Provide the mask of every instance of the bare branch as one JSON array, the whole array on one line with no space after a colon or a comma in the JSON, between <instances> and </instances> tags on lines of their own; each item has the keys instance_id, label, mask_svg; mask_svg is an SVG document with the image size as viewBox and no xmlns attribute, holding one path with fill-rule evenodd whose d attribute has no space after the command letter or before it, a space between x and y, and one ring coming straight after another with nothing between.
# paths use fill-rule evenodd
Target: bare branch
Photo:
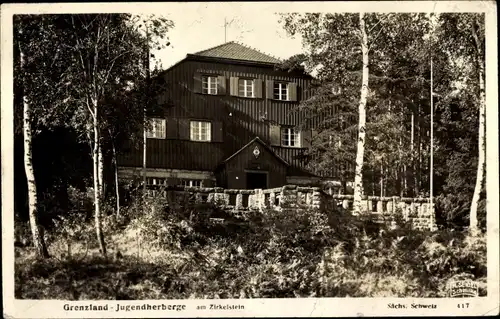
<instances>
[{"instance_id":1,"label":"bare branch","mask_svg":"<svg viewBox=\"0 0 500 319\"><path fill-rule=\"evenodd\" d=\"M376 40L380 34L384 29L384 27L381 27L379 31L375 37L372 41L372 43L375 43ZM370 51L372 47L370 45L368 48L368 51Z\"/></svg>"}]
</instances>

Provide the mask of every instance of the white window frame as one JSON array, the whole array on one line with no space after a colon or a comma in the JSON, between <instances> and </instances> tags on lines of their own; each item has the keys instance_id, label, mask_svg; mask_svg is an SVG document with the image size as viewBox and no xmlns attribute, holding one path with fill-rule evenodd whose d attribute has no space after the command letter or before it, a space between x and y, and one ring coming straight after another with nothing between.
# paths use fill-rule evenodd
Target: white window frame
<instances>
[{"instance_id":1,"label":"white window frame","mask_svg":"<svg viewBox=\"0 0 500 319\"><path fill-rule=\"evenodd\" d=\"M152 177L147 177L146 179L146 183L148 186L151 185L163 185L163 186L167 185L167 180L166 178Z\"/></svg>"},{"instance_id":2,"label":"white window frame","mask_svg":"<svg viewBox=\"0 0 500 319\"><path fill-rule=\"evenodd\" d=\"M283 82L274 82L273 93L273 98L276 100L288 101L290 100L290 96L289 83ZM275 91L278 90L278 92ZM284 91L285 93L282 92Z\"/></svg>"},{"instance_id":3,"label":"white window frame","mask_svg":"<svg viewBox=\"0 0 500 319\"><path fill-rule=\"evenodd\" d=\"M190 121L190 141L205 142L211 142L211 127L212 123L208 121L199 121L194 120ZM203 136L202 132L204 128L205 133Z\"/></svg>"},{"instance_id":4,"label":"white window frame","mask_svg":"<svg viewBox=\"0 0 500 319\"><path fill-rule=\"evenodd\" d=\"M147 120L151 123L150 128L147 129L146 133L146 137L152 139L165 139L166 137L166 119L162 118L151 118Z\"/></svg>"},{"instance_id":5,"label":"white window frame","mask_svg":"<svg viewBox=\"0 0 500 319\"><path fill-rule=\"evenodd\" d=\"M218 76L210 75L203 75L202 78L202 92L203 94L216 95L218 94Z\"/></svg>"},{"instance_id":6,"label":"white window frame","mask_svg":"<svg viewBox=\"0 0 500 319\"><path fill-rule=\"evenodd\" d=\"M198 179L192 180L186 179L182 179L181 182L181 186L190 187L201 187L202 185L202 180L196 180Z\"/></svg>"},{"instance_id":7,"label":"white window frame","mask_svg":"<svg viewBox=\"0 0 500 319\"><path fill-rule=\"evenodd\" d=\"M255 81L252 79L238 79L238 94L239 96L252 98L255 97ZM241 83L243 86L243 91L241 91L240 87ZM251 90L248 90L248 86L251 86Z\"/></svg>"},{"instance_id":8,"label":"white window frame","mask_svg":"<svg viewBox=\"0 0 500 319\"><path fill-rule=\"evenodd\" d=\"M296 129L292 127L283 127L281 130L281 145L285 147L291 147L300 148L300 131L296 131Z\"/></svg>"}]
</instances>

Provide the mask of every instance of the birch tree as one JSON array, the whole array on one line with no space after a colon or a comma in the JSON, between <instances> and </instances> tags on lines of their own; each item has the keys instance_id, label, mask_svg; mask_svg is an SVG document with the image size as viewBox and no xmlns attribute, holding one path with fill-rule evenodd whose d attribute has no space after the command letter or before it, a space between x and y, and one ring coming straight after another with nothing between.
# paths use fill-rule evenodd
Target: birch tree
<instances>
[{"instance_id":1,"label":"birch tree","mask_svg":"<svg viewBox=\"0 0 500 319\"><path fill-rule=\"evenodd\" d=\"M481 192L485 183L485 175L486 165L485 161L486 155L485 112L486 110L484 72L484 54L483 50L484 36L484 32L477 16L472 18L471 25L471 31L474 42L474 58L476 66L476 70L479 87L479 104L478 147L479 151L478 158L476 183L472 200L470 212L470 224L469 228L472 235L475 235L479 233L477 215L479 201Z\"/></svg>"},{"instance_id":2,"label":"birch tree","mask_svg":"<svg viewBox=\"0 0 500 319\"><path fill-rule=\"evenodd\" d=\"M485 160L486 156L485 111L486 107L485 94L485 44L484 15L473 13L444 13L439 15L436 31L437 36L440 40L440 44L448 58L448 62L443 66L443 72L452 79L446 96L442 101L445 116L442 124L448 133L447 140L442 141L446 152L452 152L447 164L449 168L446 187L449 192L461 192L460 197L466 196L471 198L470 202L459 199L461 203L468 204L469 230L473 236L479 232L478 221L479 203L484 199L486 167ZM460 210L460 207L446 207L450 210ZM475 169L475 181L472 180L472 169Z\"/></svg>"},{"instance_id":3,"label":"birch tree","mask_svg":"<svg viewBox=\"0 0 500 319\"><path fill-rule=\"evenodd\" d=\"M54 20L49 16L41 15L32 16L28 15L15 15L14 20L14 51L15 55L14 68L14 114L15 118L14 125L16 132L22 132L24 148L24 165L28 189L28 209L31 232L38 257L45 258L49 256L44 239L44 231L39 222L40 217L39 196L34 166L33 145L33 138L42 130L50 130L55 127L61 127L68 122L68 117L62 104L58 102L62 100L61 90L58 89L56 84L64 67L64 58L59 52L60 38L56 36L53 31Z\"/></svg>"},{"instance_id":4,"label":"birch tree","mask_svg":"<svg viewBox=\"0 0 500 319\"><path fill-rule=\"evenodd\" d=\"M26 73L27 71L25 59L25 52L23 48L24 43L20 40L24 37L24 27L21 21L18 21L18 43L19 63L20 67L23 91L22 97L23 129L24 153L24 166L27 180L28 190L28 206L30 227L36 252L39 258L45 258L49 257L48 251L45 242L43 229L40 225L38 219L38 198L36 182L33 166L32 147L32 111L30 101L27 92L27 86Z\"/></svg>"},{"instance_id":5,"label":"birch tree","mask_svg":"<svg viewBox=\"0 0 500 319\"><path fill-rule=\"evenodd\" d=\"M76 15L62 16L57 26L63 30L70 30L70 40L63 46L69 52L71 62L63 80L73 83L68 92L69 101L75 110L74 125L87 139L92 150L93 166L94 206L95 212L94 219L96 234L101 253L106 256L106 247L102 225L102 206L104 178L104 143L107 121L103 107L106 96L112 95L118 87L132 87L140 80L143 73L145 48L144 38L138 31L132 16L125 14L91 14L87 15ZM164 32L172 25L170 21L164 18L160 18L155 21L155 30L159 33Z\"/></svg>"},{"instance_id":6,"label":"birch tree","mask_svg":"<svg viewBox=\"0 0 500 319\"><path fill-rule=\"evenodd\" d=\"M383 55L384 39L384 22L389 17L385 15L347 14L295 14L282 15L282 23L289 34L293 36L297 33L301 35L306 53L305 63L310 71L315 72L322 88L316 90L312 98L302 104L303 107L318 110L319 117L324 117L319 126L321 132L316 135L322 145L327 144L324 149L333 148L331 152L321 152L326 154L337 162L336 166L342 166L343 162L349 161L346 166L355 166L351 174L354 179L354 211L360 214L363 191L363 174L365 157L366 127L367 108L376 102L368 96L371 92L369 88L370 68L372 64L380 64L377 68L384 70L382 62L386 62ZM325 128L335 126L335 122L345 123L341 125L343 133L335 132ZM346 156L344 151L352 144L356 145L356 149L348 151L351 156ZM354 124L353 118L357 118L357 128ZM343 136L350 137L344 141ZM368 58L373 54L375 59Z\"/></svg>"},{"instance_id":7,"label":"birch tree","mask_svg":"<svg viewBox=\"0 0 500 319\"><path fill-rule=\"evenodd\" d=\"M355 172L354 181L354 192L353 213L361 213L361 202L363 194L363 186L362 182L363 178L364 151L365 147L366 121L366 109L369 86L369 55L368 38L365 19L365 15L362 11L359 15L359 27L361 38L362 66L362 79L361 90L358 113L359 121L358 126L357 147Z\"/></svg>"}]
</instances>

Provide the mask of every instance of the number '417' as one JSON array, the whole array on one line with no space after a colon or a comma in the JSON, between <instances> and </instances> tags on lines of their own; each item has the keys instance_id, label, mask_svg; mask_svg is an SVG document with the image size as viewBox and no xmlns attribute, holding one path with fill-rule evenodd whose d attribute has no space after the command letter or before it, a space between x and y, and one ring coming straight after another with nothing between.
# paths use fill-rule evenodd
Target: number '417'
<instances>
[{"instance_id":1,"label":"number '417'","mask_svg":"<svg viewBox=\"0 0 500 319\"><path fill-rule=\"evenodd\" d=\"M461 309L469 308L469 303L461 303L456 306Z\"/></svg>"}]
</instances>

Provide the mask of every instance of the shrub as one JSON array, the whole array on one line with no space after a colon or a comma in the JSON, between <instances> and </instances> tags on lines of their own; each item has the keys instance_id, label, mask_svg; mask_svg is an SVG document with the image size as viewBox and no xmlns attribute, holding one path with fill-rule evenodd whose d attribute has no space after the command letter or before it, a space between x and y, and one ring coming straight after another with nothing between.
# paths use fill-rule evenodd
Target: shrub
<instances>
[{"instance_id":1,"label":"shrub","mask_svg":"<svg viewBox=\"0 0 500 319\"><path fill-rule=\"evenodd\" d=\"M78 262L75 258L35 262L19 261L16 267L16 296L27 298L57 296L79 299L109 299L236 298L330 297L443 297L447 295L447 286L452 279L469 278L480 283L480 294L486 294L486 244L484 236L472 238L465 232L444 229L434 232L413 229L404 221L396 219L396 226L374 222L368 218L356 217L340 208L324 211L311 209L256 212L248 212L243 219L211 205L190 204L180 209L169 207L160 198L142 203L138 200L123 208L121 220L112 213L104 219L106 232L114 232L116 238L123 241L116 245L130 245L135 238L126 239L126 234L140 232L144 243L156 249L157 255L144 254L113 260L90 255ZM54 236L76 242L89 232L94 239L92 224L85 228L85 222L76 219L63 221ZM221 224L210 223L210 217L224 218L225 222ZM26 278L33 289L20 286Z\"/></svg>"},{"instance_id":2,"label":"shrub","mask_svg":"<svg viewBox=\"0 0 500 319\"><path fill-rule=\"evenodd\" d=\"M468 197L461 194L449 194L443 195L436 196L435 201L436 223L442 228L460 230L466 229L469 225L470 208L472 196ZM483 194L482 198L479 202L478 207L478 219L479 227L484 230L486 227L486 201Z\"/></svg>"}]
</instances>

